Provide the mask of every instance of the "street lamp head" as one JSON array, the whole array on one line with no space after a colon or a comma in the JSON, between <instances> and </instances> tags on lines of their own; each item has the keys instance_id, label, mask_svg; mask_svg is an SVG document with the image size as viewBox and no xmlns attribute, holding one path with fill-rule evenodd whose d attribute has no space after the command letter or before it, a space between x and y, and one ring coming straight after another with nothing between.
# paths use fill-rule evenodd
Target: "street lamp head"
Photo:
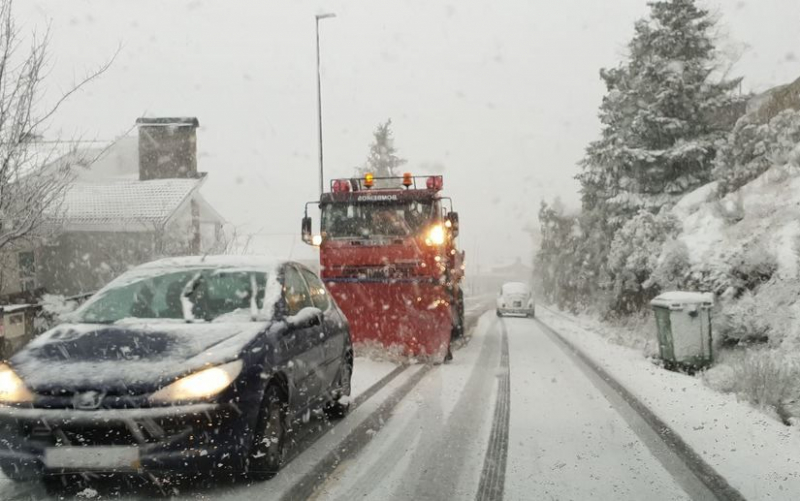
<instances>
[{"instance_id":1,"label":"street lamp head","mask_svg":"<svg viewBox=\"0 0 800 501\"><path fill-rule=\"evenodd\" d=\"M325 13L321 14L316 14L315 16L317 20L323 19L336 17L336 14L334 13Z\"/></svg>"}]
</instances>

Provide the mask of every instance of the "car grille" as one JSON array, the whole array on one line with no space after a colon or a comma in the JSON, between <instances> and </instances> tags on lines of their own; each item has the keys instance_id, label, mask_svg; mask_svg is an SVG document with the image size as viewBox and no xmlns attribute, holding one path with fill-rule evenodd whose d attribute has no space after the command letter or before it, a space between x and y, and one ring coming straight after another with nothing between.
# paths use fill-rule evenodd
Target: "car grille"
<instances>
[{"instance_id":1,"label":"car grille","mask_svg":"<svg viewBox=\"0 0 800 501\"><path fill-rule=\"evenodd\" d=\"M46 447L71 445L76 446L138 445L168 441L180 436L201 437L224 430L226 422L234 417L231 409L224 408L213 412L156 419L140 419L124 421L115 420L76 424L68 422L50 423L45 420L27 420L19 422L20 431L23 436Z\"/></svg>"},{"instance_id":2,"label":"car grille","mask_svg":"<svg viewBox=\"0 0 800 501\"><path fill-rule=\"evenodd\" d=\"M23 433L34 441L43 442L47 446L60 446L64 445L81 446L112 445L134 445L139 443L127 425L117 424L103 426L97 425L88 426L62 425L55 427L50 427L43 423L35 424L26 424L23 428Z\"/></svg>"}]
</instances>

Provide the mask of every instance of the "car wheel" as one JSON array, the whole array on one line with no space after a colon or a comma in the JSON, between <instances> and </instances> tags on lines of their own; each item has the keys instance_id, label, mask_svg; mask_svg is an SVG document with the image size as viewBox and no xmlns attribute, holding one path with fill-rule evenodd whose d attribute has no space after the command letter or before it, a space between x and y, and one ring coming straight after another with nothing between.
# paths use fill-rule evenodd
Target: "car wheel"
<instances>
[{"instance_id":1,"label":"car wheel","mask_svg":"<svg viewBox=\"0 0 800 501\"><path fill-rule=\"evenodd\" d=\"M281 468L285 452L286 421L287 405L283 394L276 385L270 385L265 392L249 458L248 469L248 477L254 480L262 481L273 478Z\"/></svg>"},{"instance_id":2,"label":"car wheel","mask_svg":"<svg viewBox=\"0 0 800 501\"><path fill-rule=\"evenodd\" d=\"M339 399L327 403L323 409L328 418L333 420L337 419L341 419L346 416L349 411L350 406L349 402L345 403L341 401L341 396L350 395L353 365L351 356L350 355L342 366L339 379L340 395Z\"/></svg>"},{"instance_id":3,"label":"car wheel","mask_svg":"<svg viewBox=\"0 0 800 501\"><path fill-rule=\"evenodd\" d=\"M12 465L1 465L0 469L5 476L9 479L15 482L24 482L38 480L42 478L42 475L39 475L24 471L21 471L16 467Z\"/></svg>"},{"instance_id":4,"label":"car wheel","mask_svg":"<svg viewBox=\"0 0 800 501\"><path fill-rule=\"evenodd\" d=\"M497 312L496 313L497 317L502 317L502 315L499 309L495 311Z\"/></svg>"}]
</instances>

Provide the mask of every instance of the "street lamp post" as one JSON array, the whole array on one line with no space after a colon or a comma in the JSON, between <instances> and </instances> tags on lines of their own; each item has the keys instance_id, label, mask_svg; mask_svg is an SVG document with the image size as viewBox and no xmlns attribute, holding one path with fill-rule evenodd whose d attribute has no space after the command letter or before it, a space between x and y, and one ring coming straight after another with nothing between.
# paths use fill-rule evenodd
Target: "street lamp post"
<instances>
[{"instance_id":1,"label":"street lamp post","mask_svg":"<svg viewBox=\"0 0 800 501\"><path fill-rule=\"evenodd\" d=\"M320 52L319 21L323 19L335 17L335 13L315 14L316 28L316 54L317 76L317 95L318 127L318 142L319 164L319 190L321 196L324 190L323 171L323 137L322 114L321 74L320 65Z\"/></svg>"}]
</instances>

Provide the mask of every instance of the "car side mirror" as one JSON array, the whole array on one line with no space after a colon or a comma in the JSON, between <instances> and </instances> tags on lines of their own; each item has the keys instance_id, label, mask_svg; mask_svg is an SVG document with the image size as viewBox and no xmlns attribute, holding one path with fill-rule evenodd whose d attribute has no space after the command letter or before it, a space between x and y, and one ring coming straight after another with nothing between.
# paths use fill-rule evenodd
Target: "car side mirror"
<instances>
[{"instance_id":1,"label":"car side mirror","mask_svg":"<svg viewBox=\"0 0 800 501\"><path fill-rule=\"evenodd\" d=\"M319 308L313 307L305 307L296 314L286 318L286 322L290 329L304 329L322 325L322 312Z\"/></svg>"},{"instance_id":2,"label":"car side mirror","mask_svg":"<svg viewBox=\"0 0 800 501\"><path fill-rule=\"evenodd\" d=\"M312 226L312 221L311 217L306 216L303 217L301 226L302 240L305 243L309 245L313 245Z\"/></svg>"},{"instance_id":3,"label":"car side mirror","mask_svg":"<svg viewBox=\"0 0 800 501\"><path fill-rule=\"evenodd\" d=\"M453 235L454 236L458 236L459 230L459 217L457 212L449 212L446 217L446 224L450 229Z\"/></svg>"}]
</instances>

